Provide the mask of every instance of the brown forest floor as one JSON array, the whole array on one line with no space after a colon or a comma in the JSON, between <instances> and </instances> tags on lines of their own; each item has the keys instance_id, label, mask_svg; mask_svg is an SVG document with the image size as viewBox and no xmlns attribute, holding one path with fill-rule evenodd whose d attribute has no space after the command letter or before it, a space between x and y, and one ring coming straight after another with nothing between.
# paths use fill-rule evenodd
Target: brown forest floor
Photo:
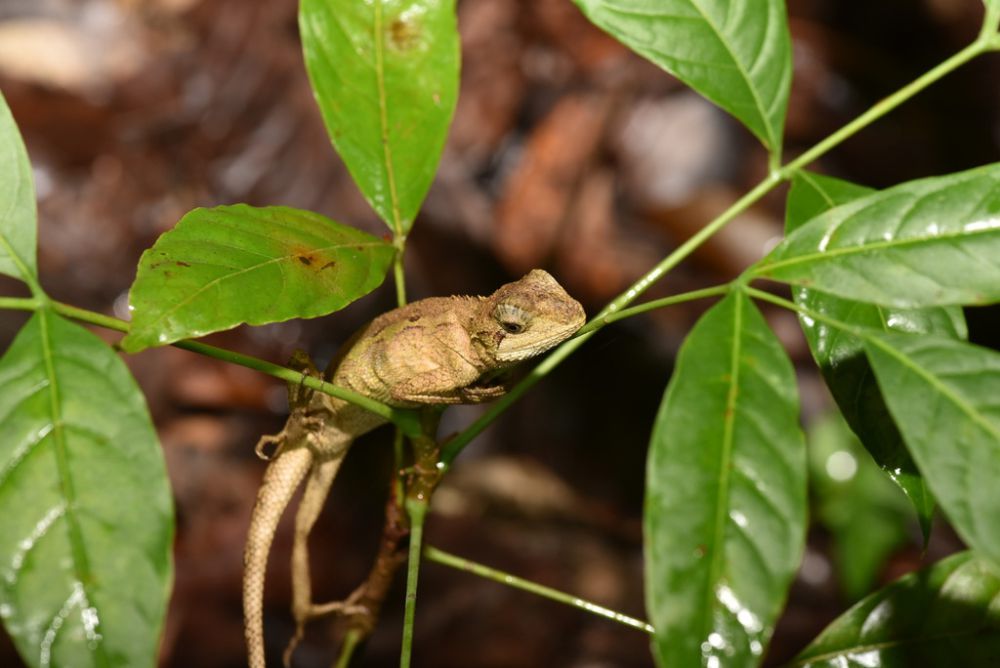
<instances>
[{"instance_id":1,"label":"brown forest floor","mask_svg":"<svg viewBox=\"0 0 1000 668\"><path fill-rule=\"evenodd\" d=\"M40 267L45 287L56 299L121 316L140 253L192 207L237 202L305 207L379 234L383 231L330 148L302 68L293 0L1 0L0 5L0 84L27 140L40 199ZM463 48L463 76L458 111L438 176L411 237L407 267L411 297L489 290L531 267L549 267L591 313L765 175L766 157L750 136L728 117L587 23L569 0L462 0L458 9ZM427 540L440 547L642 617L641 512L646 440L680 340L705 306L700 301L608 327L468 449L438 500ZM127 360L145 391L164 446L177 506L176 579L161 656L164 667L237 666L244 662L240 605L241 554L249 513L264 466L252 453L257 436L281 428L285 388L270 378L170 348L142 353ZM796 69L786 133L790 154L810 145L972 39L982 7L980 0L885 0L874 3L789 0ZM416 666L479 668L518 666L650 666L647 639L639 632L431 563L423 569L416 635ZM816 168L875 188L1000 160L1000 59L976 61L839 148ZM388 433L378 432L356 447L314 534L314 571L321 599L345 595L365 575L378 535L389 467ZM746 214L650 293L659 296L725 281L758 257L781 230L783 190ZM239 330L212 337L218 344L279 362L300 346L324 361L357 325L393 304L389 285L340 314L318 320ZM846 606L831 573L828 535L818 527L810 533L809 571L797 580L771 648L771 663L789 658ZM828 399L791 314L767 311L798 366L806 422L828 410ZM289 523L275 545L267 595L269 645L278 652L292 629L288 609ZM395 592L359 666L396 666L402 591ZM297 656L299 666L326 666L339 627L317 623ZM996 309L969 311L973 341L1000 346L1000 317ZM912 541L887 563L882 581L919 566L920 546ZM926 558L931 561L960 547L952 533L939 526ZM444 429L456 430L479 413L469 407L449 410ZM0 316L0 342L8 342L24 317L8 312ZM0 633L0 666L20 666L8 639ZM15 283L0 279L0 294L19 293Z\"/></svg>"}]
</instances>

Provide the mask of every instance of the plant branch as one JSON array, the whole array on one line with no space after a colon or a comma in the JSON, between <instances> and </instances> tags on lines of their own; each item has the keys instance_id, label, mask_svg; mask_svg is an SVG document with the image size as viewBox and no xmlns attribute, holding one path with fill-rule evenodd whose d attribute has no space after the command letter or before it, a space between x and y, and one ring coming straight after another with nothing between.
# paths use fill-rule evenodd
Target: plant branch
<instances>
[{"instance_id":1,"label":"plant branch","mask_svg":"<svg viewBox=\"0 0 1000 668\"><path fill-rule=\"evenodd\" d=\"M420 555L424 520L426 516L427 501L413 501L407 500L406 505L407 513L410 519L410 541L407 568L407 574L402 643L400 658L400 668L409 668L412 654L413 629L415 618L416 597L420 562Z\"/></svg>"},{"instance_id":2,"label":"plant branch","mask_svg":"<svg viewBox=\"0 0 1000 668\"><path fill-rule=\"evenodd\" d=\"M780 170L782 179L790 178L794 172L806 166L861 130L896 108L959 67L989 49L989 42L981 37L966 47L890 95L882 99L862 114L819 142L786 165Z\"/></svg>"},{"instance_id":3,"label":"plant branch","mask_svg":"<svg viewBox=\"0 0 1000 668\"><path fill-rule=\"evenodd\" d=\"M335 668L349 668L354 652L361 643L362 639L361 633L355 629L351 629L346 633L339 655L335 664Z\"/></svg>"},{"instance_id":4,"label":"plant branch","mask_svg":"<svg viewBox=\"0 0 1000 668\"><path fill-rule=\"evenodd\" d=\"M750 191L657 264L623 293L614 299L583 328L584 333L564 343L551 352L543 361L505 395L491 405L485 413L444 445L442 463L446 468L464 447L487 427L530 388L568 357L602 326L615 319L612 315L621 311L669 271L689 256L707 240L781 183L791 178L795 172L811 163L844 141L973 58L997 46L996 35L986 35L985 30L980 38L894 93L875 104L865 112L803 153L780 169L772 171Z\"/></svg>"},{"instance_id":5,"label":"plant branch","mask_svg":"<svg viewBox=\"0 0 1000 668\"><path fill-rule=\"evenodd\" d=\"M403 262L405 250L406 234L397 233L394 237L393 243L396 249L393 261L393 271L397 302L397 306L402 307L407 303L404 264Z\"/></svg>"},{"instance_id":6,"label":"plant branch","mask_svg":"<svg viewBox=\"0 0 1000 668\"><path fill-rule=\"evenodd\" d=\"M991 49L1000 49L1000 34L997 33L1000 31L1000 4L995 3L987 3L980 35L980 39L989 43Z\"/></svg>"},{"instance_id":7,"label":"plant branch","mask_svg":"<svg viewBox=\"0 0 1000 668\"><path fill-rule=\"evenodd\" d=\"M601 328L608 324L653 310L708 297L724 295L731 289L731 285L728 283L692 291L650 301L603 316L597 316L581 328L576 337Z\"/></svg>"},{"instance_id":8,"label":"plant branch","mask_svg":"<svg viewBox=\"0 0 1000 668\"><path fill-rule=\"evenodd\" d=\"M654 284L657 280L687 257L710 237L761 198L781 181L779 173L774 172L724 212L676 249L603 309L591 320L598 321L606 319L610 322L615 318L608 318L622 310ZM462 449L529 389L574 352L601 327L589 323L581 329L588 331L567 341L558 347L506 394L491 404L487 411L464 430L446 443L443 448L442 464L447 468Z\"/></svg>"},{"instance_id":9,"label":"plant branch","mask_svg":"<svg viewBox=\"0 0 1000 668\"><path fill-rule=\"evenodd\" d=\"M348 389L336 386L315 377L258 358L194 341L185 340L170 344L175 347L259 371L290 383L300 384L359 406L395 424L408 435L420 434L418 414L414 411L394 408ZM51 302L54 309L59 314L73 319L120 332L128 332L129 324L120 319L58 302ZM42 302L35 298L0 298L0 308L34 311L42 306Z\"/></svg>"},{"instance_id":10,"label":"plant branch","mask_svg":"<svg viewBox=\"0 0 1000 668\"><path fill-rule=\"evenodd\" d=\"M21 276L17 277L28 285L31 293L36 300L43 301L49 298L41 287L37 277L31 272L23 258L19 255L11 244L6 234L0 233L0 248L11 261Z\"/></svg>"},{"instance_id":11,"label":"plant branch","mask_svg":"<svg viewBox=\"0 0 1000 668\"><path fill-rule=\"evenodd\" d=\"M431 497L441 479L443 472L438 465L440 450L435 438L439 425L443 407L429 406L421 411L421 435L411 439L414 451L414 461L413 474L404 505L410 526L410 539L407 568L407 577L400 668L409 668L411 659L417 588L422 551L423 527Z\"/></svg>"},{"instance_id":12,"label":"plant branch","mask_svg":"<svg viewBox=\"0 0 1000 668\"><path fill-rule=\"evenodd\" d=\"M655 629L648 623L566 593L457 556L428 545L424 550L424 556L429 560L467 572L568 605L575 607L624 625L652 634Z\"/></svg>"},{"instance_id":13,"label":"plant branch","mask_svg":"<svg viewBox=\"0 0 1000 668\"><path fill-rule=\"evenodd\" d=\"M782 307L819 322L822 322L833 327L849 333L859 338L869 339L867 331L861 328L830 317L824 314L765 291L747 286L741 288L751 297Z\"/></svg>"}]
</instances>

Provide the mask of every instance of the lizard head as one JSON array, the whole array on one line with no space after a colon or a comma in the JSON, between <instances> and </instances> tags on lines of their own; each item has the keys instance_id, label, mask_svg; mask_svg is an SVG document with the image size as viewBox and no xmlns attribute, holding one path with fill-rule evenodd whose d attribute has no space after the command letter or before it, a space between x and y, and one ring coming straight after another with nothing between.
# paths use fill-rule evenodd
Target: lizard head
<instances>
[{"instance_id":1,"label":"lizard head","mask_svg":"<svg viewBox=\"0 0 1000 668\"><path fill-rule=\"evenodd\" d=\"M551 275L544 271L536 269L531 271L519 280L502 286L490 296L483 300L473 323L473 339L480 355L498 367L510 365L535 356L566 340L585 323L585 313L580 303L570 297Z\"/></svg>"}]
</instances>

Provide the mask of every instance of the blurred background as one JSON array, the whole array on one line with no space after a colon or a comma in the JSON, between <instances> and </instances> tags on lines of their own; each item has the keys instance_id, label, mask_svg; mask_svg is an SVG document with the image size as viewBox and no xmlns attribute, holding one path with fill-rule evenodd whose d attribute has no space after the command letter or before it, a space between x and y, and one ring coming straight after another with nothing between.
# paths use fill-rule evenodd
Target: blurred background
<instances>
[{"instance_id":1,"label":"blurred background","mask_svg":"<svg viewBox=\"0 0 1000 668\"><path fill-rule=\"evenodd\" d=\"M41 282L60 301L122 317L139 255L192 207L238 202L304 207L381 235L385 230L353 185L327 139L302 66L294 0L0 0L0 85L27 141L39 196ZM460 0L463 70L458 108L440 170L409 240L407 270L410 297L486 292L534 267L546 267L593 313L766 175L766 155L736 122L590 25L568 0ZM707 304L698 301L609 326L466 449L436 499L426 538L431 544L642 618L641 516L646 442L678 345ZM162 666L245 666L240 607L241 555L251 508L265 464L252 454L258 436L281 429L287 404L283 385L271 378L168 347L126 358L148 399L163 445L177 505L176 580L161 652ZM913 514L901 493L886 483L836 419L792 314L766 309L768 319L796 362L811 451L814 520L803 565L772 643L769 665L789 659L852 601L884 582L962 547L941 521L924 555ZM796 69L785 136L789 156L801 151L975 38L983 6L981 0L882 0L876 3L788 0ZM469 668L519 666L649 666L648 639L638 632L434 563L422 569L414 665ZM826 156L815 168L874 188L1000 161L1000 57L974 61ZM367 436L353 449L313 537L313 574L318 600L344 597L365 577L375 550L392 462L387 428ZM784 188L744 215L648 293L651 298L727 281L764 253L781 234ZM389 283L344 311L318 320L240 329L211 337L211 342L280 363L301 347L324 363L354 328L395 304ZM274 545L266 595L268 645L276 662L289 635L289 520ZM398 585L358 666L397 666L403 591ZM341 627L317 621L296 656L298 666L329 666ZM997 309L970 309L971 340L1000 348ZM483 409L458 406L445 413L444 432L458 431ZM26 316L0 313L0 343L6 346ZM0 632L0 666L21 666L8 638ZM17 282L0 277L0 295L26 294Z\"/></svg>"}]
</instances>

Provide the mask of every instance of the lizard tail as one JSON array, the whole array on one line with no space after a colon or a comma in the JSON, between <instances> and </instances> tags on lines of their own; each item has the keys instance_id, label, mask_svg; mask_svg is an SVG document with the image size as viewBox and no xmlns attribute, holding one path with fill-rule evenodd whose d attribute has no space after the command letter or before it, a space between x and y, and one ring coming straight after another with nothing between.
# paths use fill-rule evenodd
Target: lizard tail
<instances>
[{"instance_id":1,"label":"lizard tail","mask_svg":"<svg viewBox=\"0 0 1000 668\"><path fill-rule=\"evenodd\" d=\"M269 552L280 517L312 463L313 455L307 447L298 447L285 450L267 467L252 516L244 558L244 569L243 600L249 668L265 668L263 629L263 596L266 567Z\"/></svg>"}]
</instances>

